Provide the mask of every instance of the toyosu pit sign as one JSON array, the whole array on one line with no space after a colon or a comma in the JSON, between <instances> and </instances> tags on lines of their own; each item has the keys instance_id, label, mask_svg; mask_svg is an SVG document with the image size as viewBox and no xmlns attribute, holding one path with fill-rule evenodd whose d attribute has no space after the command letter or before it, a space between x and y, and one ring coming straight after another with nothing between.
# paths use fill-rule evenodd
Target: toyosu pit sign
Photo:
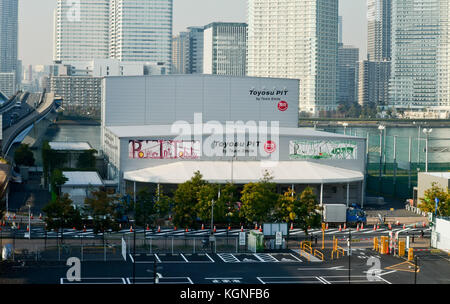
<instances>
[{"instance_id":1,"label":"toyosu pit sign","mask_svg":"<svg viewBox=\"0 0 450 304\"><path fill-rule=\"evenodd\" d=\"M129 158L134 159L195 159L199 158L201 152L200 141L155 140L129 140Z\"/></svg>"}]
</instances>

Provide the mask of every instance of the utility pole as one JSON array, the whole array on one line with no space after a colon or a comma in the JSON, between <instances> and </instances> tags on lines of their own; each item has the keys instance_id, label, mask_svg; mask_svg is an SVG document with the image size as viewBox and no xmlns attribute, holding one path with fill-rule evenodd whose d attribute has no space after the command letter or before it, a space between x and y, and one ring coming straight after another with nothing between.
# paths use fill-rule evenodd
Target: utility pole
<instances>
[{"instance_id":1,"label":"utility pole","mask_svg":"<svg viewBox=\"0 0 450 304\"><path fill-rule=\"evenodd\" d=\"M349 266L348 273L348 277L349 285L351 282L351 230L349 227L349 231L348 248L348 268Z\"/></svg>"},{"instance_id":2,"label":"utility pole","mask_svg":"<svg viewBox=\"0 0 450 304\"><path fill-rule=\"evenodd\" d=\"M133 284L135 284L135 274L136 270L135 265L136 249L136 228L134 225L133 234Z\"/></svg>"},{"instance_id":3,"label":"utility pole","mask_svg":"<svg viewBox=\"0 0 450 304\"><path fill-rule=\"evenodd\" d=\"M419 257L415 256L414 271L414 284L417 284L417 270L418 258Z\"/></svg>"}]
</instances>

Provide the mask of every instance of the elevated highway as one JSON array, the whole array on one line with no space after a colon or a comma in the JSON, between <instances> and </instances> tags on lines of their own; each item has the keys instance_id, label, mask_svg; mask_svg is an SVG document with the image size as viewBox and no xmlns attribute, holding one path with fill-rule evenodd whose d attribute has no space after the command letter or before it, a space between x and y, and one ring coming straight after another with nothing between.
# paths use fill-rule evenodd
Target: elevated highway
<instances>
[{"instance_id":1,"label":"elevated highway","mask_svg":"<svg viewBox=\"0 0 450 304\"><path fill-rule=\"evenodd\" d=\"M28 98L33 104L28 106L33 106L32 111L23 116L19 120L8 126L3 127L2 149L2 153L5 157L7 155L11 147L14 143L19 142L23 139L22 137L31 130L34 124L39 121L45 117L56 107L55 102L55 97L53 93L43 93L39 94L31 94Z\"/></svg>"}]
</instances>

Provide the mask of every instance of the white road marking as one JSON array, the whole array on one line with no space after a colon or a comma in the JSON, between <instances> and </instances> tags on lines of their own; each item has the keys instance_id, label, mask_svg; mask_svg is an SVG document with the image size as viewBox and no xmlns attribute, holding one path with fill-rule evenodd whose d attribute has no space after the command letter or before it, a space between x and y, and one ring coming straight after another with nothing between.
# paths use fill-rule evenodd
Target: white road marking
<instances>
[{"instance_id":1,"label":"white road marking","mask_svg":"<svg viewBox=\"0 0 450 304\"><path fill-rule=\"evenodd\" d=\"M189 262L186 258L181 252L180 255L188 264Z\"/></svg>"}]
</instances>

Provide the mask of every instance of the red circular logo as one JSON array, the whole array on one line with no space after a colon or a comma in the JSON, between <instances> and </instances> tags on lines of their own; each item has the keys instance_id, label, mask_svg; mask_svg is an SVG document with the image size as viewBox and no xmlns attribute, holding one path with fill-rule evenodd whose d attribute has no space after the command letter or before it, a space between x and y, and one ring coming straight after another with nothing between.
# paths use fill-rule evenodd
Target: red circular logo
<instances>
[{"instance_id":1,"label":"red circular logo","mask_svg":"<svg viewBox=\"0 0 450 304\"><path fill-rule=\"evenodd\" d=\"M281 111L286 111L288 108L288 103L285 101L280 101L278 104L278 109Z\"/></svg>"},{"instance_id":2,"label":"red circular logo","mask_svg":"<svg viewBox=\"0 0 450 304\"><path fill-rule=\"evenodd\" d=\"M276 146L275 142L274 142L270 140L268 140L264 145L264 150L268 153L273 153L275 151L276 147Z\"/></svg>"}]
</instances>

